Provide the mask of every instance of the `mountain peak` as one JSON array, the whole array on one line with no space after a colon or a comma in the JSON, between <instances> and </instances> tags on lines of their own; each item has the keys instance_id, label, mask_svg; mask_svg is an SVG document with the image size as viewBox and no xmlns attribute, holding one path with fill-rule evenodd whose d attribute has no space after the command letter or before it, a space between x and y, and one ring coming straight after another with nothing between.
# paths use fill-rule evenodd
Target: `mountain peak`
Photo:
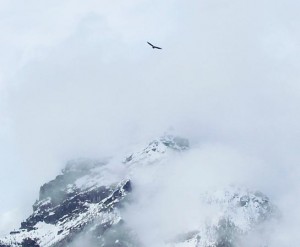
<instances>
[{"instance_id":1,"label":"mountain peak","mask_svg":"<svg viewBox=\"0 0 300 247\"><path fill-rule=\"evenodd\" d=\"M152 164L162 159L167 152L173 151L180 152L189 149L189 143L188 139L176 136L170 135L165 135L156 139L155 139L148 144L145 148L140 151L131 154L125 158L124 163L131 164L138 163L142 164L141 163L145 165Z\"/></svg>"},{"instance_id":2,"label":"mountain peak","mask_svg":"<svg viewBox=\"0 0 300 247\"><path fill-rule=\"evenodd\" d=\"M136 210L141 210L132 205L132 198L139 184L133 176L135 170L146 174L153 168L159 173L159 169L151 165L161 165L169 155L178 158L178 155L189 149L189 141L181 137L170 135L165 135L150 142L145 148L126 157L125 161L103 161L87 159L78 159L69 161L59 176L41 186L39 198L33 206L33 212L21 225L20 229L12 232L0 240L0 247L74 247L73 243L82 238L90 240L97 246L108 247L127 247L144 246L140 238L127 224L121 208L130 207ZM209 223L195 225L191 228L187 228L181 234L172 236L172 241L162 239L163 247L234 247L242 237L268 220L276 217L276 208L264 194L239 187L229 187L227 188L218 188L214 191L206 191L202 192L195 190L198 199L205 208L213 209L215 213ZM155 194L164 189L158 186L151 179L149 187L154 185ZM152 198L146 194L150 191L146 189L141 191L147 196L147 203L151 202ZM199 214L204 213L196 207L192 214ZM187 200L184 205L193 204ZM163 177L164 181L168 182L168 177ZM182 200L179 192L176 196ZM114 162L120 162L114 167ZM176 186L173 191L178 191ZM187 222L191 219L183 219ZM159 185L163 187L165 183Z\"/></svg>"},{"instance_id":3,"label":"mountain peak","mask_svg":"<svg viewBox=\"0 0 300 247\"><path fill-rule=\"evenodd\" d=\"M185 138L177 136L169 135L165 135L159 138L160 143L161 142L166 146L172 149L179 151L181 151L189 149L190 145L189 144L189 140Z\"/></svg>"}]
</instances>

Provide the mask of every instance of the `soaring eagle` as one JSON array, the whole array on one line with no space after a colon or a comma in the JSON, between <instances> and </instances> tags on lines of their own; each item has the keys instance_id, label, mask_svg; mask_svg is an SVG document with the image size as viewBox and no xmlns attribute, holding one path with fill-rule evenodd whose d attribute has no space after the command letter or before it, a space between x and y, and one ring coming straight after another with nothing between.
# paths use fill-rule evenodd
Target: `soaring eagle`
<instances>
[{"instance_id":1,"label":"soaring eagle","mask_svg":"<svg viewBox=\"0 0 300 247\"><path fill-rule=\"evenodd\" d=\"M162 49L162 48L155 46L149 42L146 42L154 49Z\"/></svg>"}]
</instances>

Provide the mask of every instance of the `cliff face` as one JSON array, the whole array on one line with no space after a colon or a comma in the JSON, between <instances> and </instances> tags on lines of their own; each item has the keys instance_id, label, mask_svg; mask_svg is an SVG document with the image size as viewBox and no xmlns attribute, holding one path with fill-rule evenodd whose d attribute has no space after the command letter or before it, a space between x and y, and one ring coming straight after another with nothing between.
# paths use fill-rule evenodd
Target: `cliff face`
<instances>
[{"instance_id":1,"label":"cliff face","mask_svg":"<svg viewBox=\"0 0 300 247\"><path fill-rule=\"evenodd\" d=\"M7 236L0 240L0 247L38 247L56 247L77 246L83 238L84 240L83 246L88 242L96 246L106 247L111 246L143 246L141 239L126 223L122 216L121 209L126 203L126 207L130 207L130 195L135 186L132 182L131 175L135 169L155 165L159 167L163 160L178 153L184 152L190 147L187 139L170 136L165 136L151 142L147 147L138 152L132 153L118 163L123 167L122 173L114 174L110 161L104 162L83 159L69 162L61 174L51 181L40 187L39 199L33 204L33 212L21 225L20 229L12 232ZM218 215L214 221L178 235L166 241L164 246L223 247L236 247L243 237L261 224L274 218L276 210L267 197L261 193L238 187L230 186L198 195L204 204L218 209Z\"/></svg>"}]
</instances>

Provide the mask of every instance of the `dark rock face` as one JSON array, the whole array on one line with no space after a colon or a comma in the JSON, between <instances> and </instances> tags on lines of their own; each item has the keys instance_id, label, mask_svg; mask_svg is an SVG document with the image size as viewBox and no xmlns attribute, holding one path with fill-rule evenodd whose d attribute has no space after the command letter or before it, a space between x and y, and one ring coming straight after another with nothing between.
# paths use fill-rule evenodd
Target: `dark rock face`
<instances>
[{"instance_id":1,"label":"dark rock face","mask_svg":"<svg viewBox=\"0 0 300 247\"><path fill-rule=\"evenodd\" d=\"M67 184L72 181L73 183L76 176L67 174L67 176L65 175L57 176L56 179L42 186L40 192L40 201L33 205L34 213L26 221L21 223L21 229L25 229L29 231L34 229L34 227L38 222L43 221L50 224L55 224L59 221L65 216L69 214L78 214L86 211L87 208L86 203L98 203L109 196L113 192L112 188L101 186L89 191L83 193L76 189L73 193L67 194L64 189ZM119 196L118 192L114 192L114 199ZM130 188L130 181L124 189ZM66 181L62 180L67 177ZM48 197L51 200L47 200Z\"/></svg>"},{"instance_id":2,"label":"dark rock face","mask_svg":"<svg viewBox=\"0 0 300 247\"><path fill-rule=\"evenodd\" d=\"M0 247L11 247L11 245L8 245L0 242Z\"/></svg>"},{"instance_id":3,"label":"dark rock face","mask_svg":"<svg viewBox=\"0 0 300 247\"><path fill-rule=\"evenodd\" d=\"M118 217L114 211L125 196L132 191L130 180L125 180L118 183L112 183L109 185L101 185L101 173L94 170L104 165L103 163L81 161L79 165L73 162L68 164L61 174L51 181L43 185L40 189L39 200L34 203L33 208L33 212L21 225L20 230L14 231L10 233L11 239L6 242L0 242L0 247L11 247L15 246L22 247L40 247L44 246L46 242L52 241L54 242L48 246L61 247L73 241L80 233L85 232L92 226L95 228L92 232L99 234L103 234L109 228L118 222ZM54 230L49 230L48 237L38 233L41 229L41 224ZM98 223L96 219L106 217L103 223ZM82 179L81 184L76 184L77 179ZM96 183L87 184L95 178Z\"/></svg>"},{"instance_id":4,"label":"dark rock face","mask_svg":"<svg viewBox=\"0 0 300 247\"><path fill-rule=\"evenodd\" d=\"M35 239L27 238L25 239L24 239L22 243L22 247L40 247L40 246Z\"/></svg>"},{"instance_id":5,"label":"dark rock face","mask_svg":"<svg viewBox=\"0 0 300 247\"><path fill-rule=\"evenodd\" d=\"M39 196L39 201L43 200L47 198L51 198L51 202L53 206L60 204L64 200L68 197L73 196L66 192L66 186L75 182L79 178L85 175L89 174L90 170L95 167L105 165L99 162L80 159L80 160L71 161L67 164L65 169L62 171L62 175L58 175L55 179L41 186ZM74 195L77 193L74 191Z\"/></svg>"}]
</instances>

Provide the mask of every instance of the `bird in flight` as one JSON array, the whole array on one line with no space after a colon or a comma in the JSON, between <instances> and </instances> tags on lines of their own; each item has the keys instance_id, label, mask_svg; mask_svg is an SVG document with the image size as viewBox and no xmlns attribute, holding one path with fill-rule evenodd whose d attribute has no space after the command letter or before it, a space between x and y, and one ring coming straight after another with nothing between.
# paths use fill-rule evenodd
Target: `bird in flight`
<instances>
[{"instance_id":1,"label":"bird in flight","mask_svg":"<svg viewBox=\"0 0 300 247\"><path fill-rule=\"evenodd\" d=\"M149 42L146 42L154 49L162 49L162 48L155 46Z\"/></svg>"}]
</instances>

